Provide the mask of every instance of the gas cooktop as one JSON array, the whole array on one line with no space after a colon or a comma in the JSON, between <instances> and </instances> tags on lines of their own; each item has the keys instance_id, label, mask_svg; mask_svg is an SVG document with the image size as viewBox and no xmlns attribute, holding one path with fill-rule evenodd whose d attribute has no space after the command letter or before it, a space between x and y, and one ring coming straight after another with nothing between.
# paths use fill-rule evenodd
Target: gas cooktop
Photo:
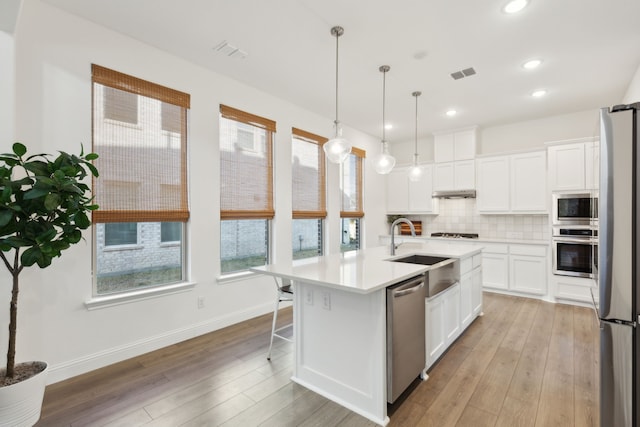
<instances>
[{"instance_id":1,"label":"gas cooktop","mask_svg":"<svg viewBox=\"0 0 640 427\"><path fill-rule=\"evenodd\" d=\"M431 233L431 237L457 238L474 239L480 238L478 237L480 236L476 233L466 233L444 232L434 232L436 233Z\"/></svg>"}]
</instances>

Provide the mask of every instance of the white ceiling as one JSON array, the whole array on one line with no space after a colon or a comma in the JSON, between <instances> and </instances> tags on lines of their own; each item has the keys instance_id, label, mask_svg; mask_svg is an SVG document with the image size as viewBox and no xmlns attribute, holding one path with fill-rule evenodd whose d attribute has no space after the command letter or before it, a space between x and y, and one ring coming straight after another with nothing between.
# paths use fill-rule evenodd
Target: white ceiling
<instances>
[{"instance_id":1,"label":"white ceiling","mask_svg":"<svg viewBox=\"0 0 640 427\"><path fill-rule=\"evenodd\" d=\"M415 121L415 104L411 92L420 89L418 133L424 135L436 131L475 125L484 127L592 109L620 102L640 62L640 0L531 0L529 6L518 14L508 15L500 11L506 0L184 0L43 0L48 3L282 98L331 119L335 116L335 38L329 33L332 26L341 25L346 31L339 41L340 66L339 117L342 122L376 136L382 134L382 74L377 70L383 63L391 66L387 79L387 121L395 126L386 133L390 142L413 140ZM231 58L213 50L223 40L249 53L245 59ZM455 81L449 73L473 66L478 74ZM524 70L520 64L532 57L543 58L543 64L535 71ZM531 98L530 93L539 88L547 89L549 95L540 99ZM456 108L460 113L452 119L443 115L448 108Z\"/></svg>"}]
</instances>

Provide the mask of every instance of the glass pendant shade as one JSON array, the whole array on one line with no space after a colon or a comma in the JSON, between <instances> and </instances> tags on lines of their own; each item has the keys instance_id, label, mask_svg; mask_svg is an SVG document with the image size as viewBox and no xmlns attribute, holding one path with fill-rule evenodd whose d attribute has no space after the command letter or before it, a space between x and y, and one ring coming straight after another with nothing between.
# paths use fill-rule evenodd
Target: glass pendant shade
<instances>
[{"instance_id":1,"label":"glass pendant shade","mask_svg":"<svg viewBox=\"0 0 640 427\"><path fill-rule=\"evenodd\" d=\"M421 91L416 91L411 94L415 97L415 131L414 144L415 150L413 158L413 164L408 171L409 180L413 182L417 182L421 180L423 175L423 169L418 163L418 136L418 98L421 94Z\"/></svg>"},{"instance_id":2,"label":"glass pendant shade","mask_svg":"<svg viewBox=\"0 0 640 427\"><path fill-rule=\"evenodd\" d=\"M414 154L414 160L413 164L410 169L409 168L408 174L410 181L417 182L421 180L423 175L423 169L418 163L418 154Z\"/></svg>"},{"instance_id":3,"label":"glass pendant shade","mask_svg":"<svg viewBox=\"0 0 640 427\"><path fill-rule=\"evenodd\" d=\"M374 169L379 174L389 174L395 165L396 161L394 157L389 154L387 140L386 142L385 131L386 127L385 118L386 84L386 72L390 71L390 66L384 65L379 67L379 71L383 73L383 92L382 115L382 138L381 142L382 146L382 152L374 158Z\"/></svg>"},{"instance_id":4,"label":"glass pendant shade","mask_svg":"<svg viewBox=\"0 0 640 427\"><path fill-rule=\"evenodd\" d=\"M383 140L382 145L382 152L374 158L374 167L375 171L379 174L389 174L395 165L396 161L394 157L389 154L388 149L387 142Z\"/></svg>"},{"instance_id":5,"label":"glass pendant shade","mask_svg":"<svg viewBox=\"0 0 640 427\"><path fill-rule=\"evenodd\" d=\"M339 124L338 115L338 56L339 48L338 41L340 36L344 33L344 29L340 26L336 26L331 29L331 33L336 39L336 72L335 103L336 117L334 122L335 128L335 137L326 142L323 146L324 151L327 159L332 163L340 164L346 160L351 152L351 144L346 139L342 137L342 130Z\"/></svg>"},{"instance_id":6,"label":"glass pendant shade","mask_svg":"<svg viewBox=\"0 0 640 427\"><path fill-rule=\"evenodd\" d=\"M327 158L330 162L339 164L345 161L351 152L351 146L346 139L339 136L336 137L326 142L323 146L324 151Z\"/></svg>"}]
</instances>

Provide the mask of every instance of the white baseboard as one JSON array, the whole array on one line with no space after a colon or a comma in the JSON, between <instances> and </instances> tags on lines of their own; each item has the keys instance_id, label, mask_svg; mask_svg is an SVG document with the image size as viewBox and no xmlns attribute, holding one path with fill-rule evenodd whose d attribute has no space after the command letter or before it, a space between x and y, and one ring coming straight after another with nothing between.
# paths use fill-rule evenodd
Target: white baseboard
<instances>
[{"instance_id":1,"label":"white baseboard","mask_svg":"<svg viewBox=\"0 0 640 427\"><path fill-rule=\"evenodd\" d=\"M97 369L184 341L273 311L273 306L271 302L244 310L179 329L149 337L140 340L61 363L50 365L47 381L48 385Z\"/></svg>"}]
</instances>

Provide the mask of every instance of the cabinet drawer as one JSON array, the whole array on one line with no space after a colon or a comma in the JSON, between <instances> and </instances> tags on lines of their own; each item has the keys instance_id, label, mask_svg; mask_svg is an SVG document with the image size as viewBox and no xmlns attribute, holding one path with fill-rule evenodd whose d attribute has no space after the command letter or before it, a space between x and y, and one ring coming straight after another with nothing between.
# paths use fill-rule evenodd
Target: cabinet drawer
<instances>
[{"instance_id":1,"label":"cabinet drawer","mask_svg":"<svg viewBox=\"0 0 640 427\"><path fill-rule=\"evenodd\" d=\"M473 269L473 257L469 257L462 259L460 262L460 271L461 275L463 275L469 272Z\"/></svg>"},{"instance_id":2,"label":"cabinet drawer","mask_svg":"<svg viewBox=\"0 0 640 427\"><path fill-rule=\"evenodd\" d=\"M474 269L480 267L482 263L482 254L477 254L472 257L472 268Z\"/></svg>"},{"instance_id":3,"label":"cabinet drawer","mask_svg":"<svg viewBox=\"0 0 640 427\"><path fill-rule=\"evenodd\" d=\"M508 254L509 252L509 245L507 244L484 244L484 247L483 252L487 253L502 254Z\"/></svg>"},{"instance_id":4,"label":"cabinet drawer","mask_svg":"<svg viewBox=\"0 0 640 427\"><path fill-rule=\"evenodd\" d=\"M522 255L543 257L546 256L546 252L547 250L545 246L531 245L510 245L510 254L515 255Z\"/></svg>"}]
</instances>

